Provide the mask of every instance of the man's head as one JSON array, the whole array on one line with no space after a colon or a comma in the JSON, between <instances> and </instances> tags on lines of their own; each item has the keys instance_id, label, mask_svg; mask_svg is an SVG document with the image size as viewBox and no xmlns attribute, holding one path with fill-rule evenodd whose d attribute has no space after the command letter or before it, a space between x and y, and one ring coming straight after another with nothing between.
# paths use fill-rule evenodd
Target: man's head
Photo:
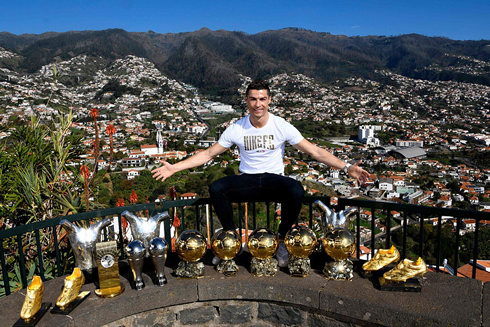
<instances>
[{"instance_id":1,"label":"man's head","mask_svg":"<svg viewBox=\"0 0 490 327\"><path fill-rule=\"evenodd\" d=\"M252 81L247 88L245 99L248 109L250 116L250 120L252 124L256 127L261 127L262 124L267 122L269 116L268 111L269 105L271 101L270 90L267 84L263 81Z\"/></svg>"},{"instance_id":2,"label":"man's head","mask_svg":"<svg viewBox=\"0 0 490 327\"><path fill-rule=\"evenodd\" d=\"M267 91L267 95L270 96L270 89L268 84L263 80L253 80L248 86L246 90L246 94L244 95L248 96L250 91L253 90L265 90Z\"/></svg>"}]
</instances>

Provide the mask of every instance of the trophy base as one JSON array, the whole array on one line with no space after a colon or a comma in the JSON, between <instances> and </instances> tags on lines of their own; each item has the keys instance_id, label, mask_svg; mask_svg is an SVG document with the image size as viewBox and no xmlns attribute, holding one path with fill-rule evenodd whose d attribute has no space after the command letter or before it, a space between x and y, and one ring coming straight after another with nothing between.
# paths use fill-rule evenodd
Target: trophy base
<instances>
[{"instance_id":1,"label":"trophy base","mask_svg":"<svg viewBox=\"0 0 490 327\"><path fill-rule=\"evenodd\" d=\"M379 277L378 279L380 288L380 290L385 291L411 292L421 292L422 288L420 281L416 278L412 278L408 279L404 282L395 282L387 280L383 277Z\"/></svg>"},{"instance_id":2,"label":"trophy base","mask_svg":"<svg viewBox=\"0 0 490 327\"><path fill-rule=\"evenodd\" d=\"M139 291L139 290L143 290L145 287L145 285L143 279L142 279L135 281L134 284L135 289Z\"/></svg>"},{"instance_id":3,"label":"trophy base","mask_svg":"<svg viewBox=\"0 0 490 327\"><path fill-rule=\"evenodd\" d=\"M353 262L348 259L336 261L331 262L327 262L324 267L323 272L325 278L333 280L351 280L353 277Z\"/></svg>"},{"instance_id":4,"label":"trophy base","mask_svg":"<svg viewBox=\"0 0 490 327\"><path fill-rule=\"evenodd\" d=\"M111 298L119 295L123 293L125 289L123 284L119 282L119 286L115 287L106 288L102 289L97 289L94 291L97 296L104 298Z\"/></svg>"},{"instance_id":5,"label":"trophy base","mask_svg":"<svg viewBox=\"0 0 490 327\"><path fill-rule=\"evenodd\" d=\"M79 294L74 300L64 307L60 307L56 305L54 307L50 312L53 314L59 314L66 315L70 313L72 311L82 302L90 295L90 291L84 291L79 293Z\"/></svg>"},{"instance_id":6,"label":"trophy base","mask_svg":"<svg viewBox=\"0 0 490 327\"><path fill-rule=\"evenodd\" d=\"M273 258L263 259L259 259L255 257L254 256L251 260L251 274L257 277L268 276L273 276L276 274L277 270L278 263L277 259Z\"/></svg>"},{"instance_id":7,"label":"trophy base","mask_svg":"<svg viewBox=\"0 0 490 327\"><path fill-rule=\"evenodd\" d=\"M19 318L15 324L13 325L14 327L25 326L35 326L44 315L49 309L51 306L51 302L43 302L39 310L32 318L28 319Z\"/></svg>"},{"instance_id":8,"label":"trophy base","mask_svg":"<svg viewBox=\"0 0 490 327\"><path fill-rule=\"evenodd\" d=\"M294 277L305 277L309 275L311 269L310 260L308 257L298 257L294 255L290 255L289 260L288 267L290 275Z\"/></svg>"},{"instance_id":9,"label":"trophy base","mask_svg":"<svg viewBox=\"0 0 490 327\"><path fill-rule=\"evenodd\" d=\"M167 285L167 279L165 275L162 276L164 277L157 277L157 283L155 283L159 286L165 286L166 283Z\"/></svg>"},{"instance_id":10,"label":"trophy base","mask_svg":"<svg viewBox=\"0 0 490 327\"><path fill-rule=\"evenodd\" d=\"M227 277L232 276L236 276L239 269L237 265L234 260L230 259L231 260L221 260L221 262L216 266L216 270L221 273L222 273Z\"/></svg>"},{"instance_id":11,"label":"trophy base","mask_svg":"<svg viewBox=\"0 0 490 327\"><path fill-rule=\"evenodd\" d=\"M192 262L180 261L176 270L175 271L175 275L181 278L202 278L204 275L204 264L201 262Z\"/></svg>"}]
</instances>

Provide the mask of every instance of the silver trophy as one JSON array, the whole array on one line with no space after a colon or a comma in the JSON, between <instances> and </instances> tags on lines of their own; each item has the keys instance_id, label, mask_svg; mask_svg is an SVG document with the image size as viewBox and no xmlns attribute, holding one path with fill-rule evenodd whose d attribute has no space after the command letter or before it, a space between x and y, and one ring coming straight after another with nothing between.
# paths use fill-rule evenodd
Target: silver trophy
<instances>
[{"instance_id":1,"label":"silver trophy","mask_svg":"<svg viewBox=\"0 0 490 327\"><path fill-rule=\"evenodd\" d=\"M126 253L128 257L128 261L132 270L135 284L135 288L138 290L142 290L145 286L142 276L142 272L144 263L145 255L145 248L142 241L136 240L129 243L126 248Z\"/></svg>"},{"instance_id":2,"label":"silver trophy","mask_svg":"<svg viewBox=\"0 0 490 327\"><path fill-rule=\"evenodd\" d=\"M342 280L351 280L353 277L353 264L350 258L355 249L355 240L351 232L348 230L350 221L349 215L357 211L357 208L351 207L337 213L319 200L315 202L324 212L322 219L324 230L324 237L322 242L326 253L336 261L326 263L323 272L325 277L329 279Z\"/></svg>"},{"instance_id":3,"label":"silver trophy","mask_svg":"<svg viewBox=\"0 0 490 327\"><path fill-rule=\"evenodd\" d=\"M82 270L91 273L93 269L98 266L94 257L96 243L101 230L112 222L109 217L97 223L92 225L88 228L82 228L65 219L60 222L60 225L63 226L68 233L69 241L74 253L76 266Z\"/></svg>"},{"instance_id":4,"label":"silver trophy","mask_svg":"<svg viewBox=\"0 0 490 327\"><path fill-rule=\"evenodd\" d=\"M164 273L165 264L167 256L168 246L167 242L163 238L157 237L152 239L150 243L150 247L149 249L156 272L157 281L159 286L163 286L168 282Z\"/></svg>"},{"instance_id":5,"label":"silver trophy","mask_svg":"<svg viewBox=\"0 0 490 327\"><path fill-rule=\"evenodd\" d=\"M171 219L167 211L158 214L147 219L138 217L126 210L122 214L129 222L132 235L133 239L143 242L144 247L145 251L145 258L150 256L149 250L150 246L150 241L156 237L157 237L158 227L160 222L167 219Z\"/></svg>"}]
</instances>

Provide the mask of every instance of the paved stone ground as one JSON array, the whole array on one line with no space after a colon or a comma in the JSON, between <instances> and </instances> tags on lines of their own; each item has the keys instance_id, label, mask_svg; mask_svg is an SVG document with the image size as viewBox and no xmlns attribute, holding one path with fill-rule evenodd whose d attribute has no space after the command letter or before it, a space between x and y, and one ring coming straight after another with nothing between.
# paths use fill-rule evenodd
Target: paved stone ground
<instances>
[{"instance_id":1,"label":"paved stone ground","mask_svg":"<svg viewBox=\"0 0 490 327\"><path fill-rule=\"evenodd\" d=\"M37 326L164 326L356 326L490 326L490 282L483 285L481 281L428 272L422 282L422 293L387 292L379 290L371 280L363 279L356 273L352 281L334 281L325 279L320 271L326 258L312 258L312 273L304 278L293 278L288 274L287 269L281 270L273 277L253 277L248 270L250 259L246 253L236 260L240 268L237 277L226 277L215 271L211 263L212 254L208 253L203 260L206 266L204 278L198 279L180 279L171 275L179 260L171 255L166 266L167 285L160 287L153 283L155 275L152 271L151 260L145 265L144 279L146 286L141 292L132 289L132 274L126 262L120 262L121 281L126 289L124 293L112 299L101 299L93 293L68 316L56 315L49 312L41 319ZM11 326L17 321L25 295L25 289L0 299L0 326ZM62 289L64 277L45 282L44 302L55 302ZM81 289L92 291L96 288L94 283L86 283Z\"/></svg>"}]
</instances>

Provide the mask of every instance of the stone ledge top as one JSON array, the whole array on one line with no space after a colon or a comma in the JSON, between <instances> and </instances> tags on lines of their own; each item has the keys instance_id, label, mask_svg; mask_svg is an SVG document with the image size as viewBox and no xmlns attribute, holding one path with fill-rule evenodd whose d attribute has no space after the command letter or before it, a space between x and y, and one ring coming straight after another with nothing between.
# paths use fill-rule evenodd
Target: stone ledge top
<instances>
[{"instance_id":1,"label":"stone ledge top","mask_svg":"<svg viewBox=\"0 0 490 327\"><path fill-rule=\"evenodd\" d=\"M97 297L94 293L95 287L94 283L87 283L81 288L92 293L85 301L67 316L46 313L37 326L100 326L136 314L160 308L197 302L228 300L236 300L279 303L285 305L304 308L335 317L339 320L352 321L360 325L408 326L424 325L437 326L490 326L490 282L483 285L481 281L428 272L422 282L422 293L402 292L388 292L378 290L371 281L355 274L353 281L336 281L324 279L320 269L313 269L309 276L302 278L294 278L287 273L287 269L281 269L274 277L255 277L248 272L248 259L245 254L241 260L236 259L240 269L236 277L227 277L215 271L210 262L213 254L208 253L203 260L205 264L205 277L198 279L178 279L171 274L178 264L178 258L168 258L165 272L169 282L161 288L153 283L154 275L151 268L151 260L146 264L143 275L146 287L139 292L132 288L132 274L126 261L120 261L120 271L121 281L125 287L125 292L115 298L105 299ZM18 319L25 295L25 289L0 299L0 314L3 326L12 326ZM45 290L43 301L55 303L62 289L64 277L45 282Z\"/></svg>"}]
</instances>

